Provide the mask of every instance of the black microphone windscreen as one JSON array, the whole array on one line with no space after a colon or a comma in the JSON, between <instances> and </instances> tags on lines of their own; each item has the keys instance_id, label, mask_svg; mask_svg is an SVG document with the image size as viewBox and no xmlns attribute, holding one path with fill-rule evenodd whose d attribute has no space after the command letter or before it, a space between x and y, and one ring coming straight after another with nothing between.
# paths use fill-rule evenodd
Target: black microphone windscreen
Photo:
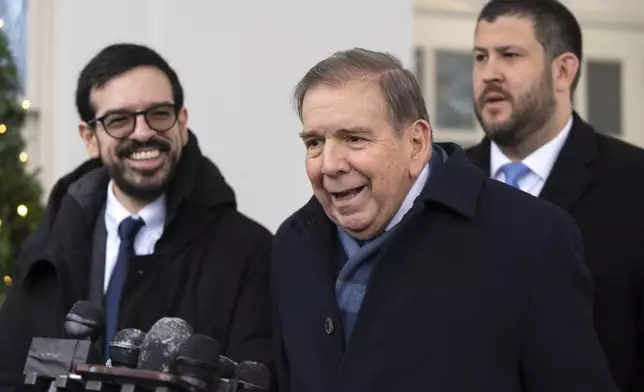
<instances>
[{"instance_id":1,"label":"black microphone windscreen","mask_svg":"<svg viewBox=\"0 0 644 392\"><path fill-rule=\"evenodd\" d=\"M234 372L238 364L231 359L225 356L220 356L217 367L216 373L220 378L224 378L229 379L234 377Z\"/></svg>"},{"instance_id":2,"label":"black microphone windscreen","mask_svg":"<svg viewBox=\"0 0 644 392\"><path fill-rule=\"evenodd\" d=\"M236 368L234 376L239 380L256 386L264 390L268 391L271 383L271 374L269 368L263 363L252 361L241 361Z\"/></svg>"},{"instance_id":3,"label":"black microphone windscreen","mask_svg":"<svg viewBox=\"0 0 644 392\"><path fill-rule=\"evenodd\" d=\"M95 303L88 301L77 301L72 307L65 318L64 330L66 337L76 339L90 339L95 342L101 334L105 324L105 317L103 309Z\"/></svg>"},{"instance_id":4,"label":"black microphone windscreen","mask_svg":"<svg viewBox=\"0 0 644 392\"><path fill-rule=\"evenodd\" d=\"M80 316L85 319L92 320L99 325L103 326L105 322L105 317L104 312L102 308L96 304L90 301L77 301L72 307L69 313L72 313Z\"/></svg>"},{"instance_id":5,"label":"black microphone windscreen","mask_svg":"<svg viewBox=\"0 0 644 392\"><path fill-rule=\"evenodd\" d=\"M166 317L159 320L153 325L145 336L141 346L137 366L139 369L156 371L170 373L173 369L174 360L177 355L182 344L193 334L193 330L187 322L179 318Z\"/></svg>"},{"instance_id":6,"label":"black microphone windscreen","mask_svg":"<svg viewBox=\"0 0 644 392\"><path fill-rule=\"evenodd\" d=\"M130 328L126 328L117 332L114 337L108 345L110 362L112 366L120 366L132 368L136 368L141 346L145 337L145 333L138 329Z\"/></svg>"},{"instance_id":7,"label":"black microphone windscreen","mask_svg":"<svg viewBox=\"0 0 644 392\"><path fill-rule=\"evenodd\" d=\"M221 347L218 341L209 336L198 334L192 334L180 348L178 356L196 363L197 362L214 369L217 365L219 361L219 357L221 353Z\"/></svg>"},{"instance_id":8,"label":"black microphone windscreen","mask_svg":"<svg viewBox=\"0 0 644 392\"><path fill-rule=\"evenodd\" d=\"M179 352L176 358L176 373L181 376L190 377L203 381L207 385L212 385L215 374L215 370L219 362L219 357L221 353L221 347L218 341L209 336L197 334L193 334L188 339L180 348Z\"/></svg>"}]
</instances>

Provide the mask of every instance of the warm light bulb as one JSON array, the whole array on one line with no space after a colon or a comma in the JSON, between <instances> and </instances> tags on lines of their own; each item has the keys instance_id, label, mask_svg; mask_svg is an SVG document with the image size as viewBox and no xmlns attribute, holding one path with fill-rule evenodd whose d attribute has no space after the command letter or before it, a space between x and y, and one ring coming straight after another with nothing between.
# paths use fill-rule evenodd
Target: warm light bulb
<instances>
[{"instance_id":1,"label":"warm light bulb","mask_svg":"<svg viewBox=\"0 0 644 392\"><path fill-rule=\"evenodd\" d=\"M12 283L12 279L11 277L7 275L8 276L4 276L3 280L5 285L8 286L10 286Z\"/></svg>"},{"instance_id":2,"label":"warm light bulb","mask_svg":"<svg viewBox=\"0 0 644 392\"><path fill-rule=\"evenodd\" d=\"M19 156L19 160L23 163L26 163L28 159L28 154L25 152L21 152Z\"/></svg>"},{"instance_id":3,"label":"warm light bulb","mask_svg":"<svg viewBox=\"0 0 644 392\"><path fill-rule=\"evenodd\" d=\"M2 225L2 221L0 218L0 228Z\"/></svg>"},{"instance_id":4,"label":"warm light bulb","mask_svg":"<svg viewBox=\"0 0 644 392\"><path fill-rule=\"evenodd\" d=\"M28 211L27 207L24 205L19 205L17 208L17 212L21 217L25 217L27 215Z\"/></svg>"},{"instance_id":5,"label":"warm light bulb","mask_svg":"<svg viewBox=\"0 0 644 392\"><path fill-rule=\"evenodd\" d=\"M25 110L29 109L31 105L30 101L25 99L25 100L22 101L22 106L24 110L25 108Z\"/></svg>"},{"instance_id":6,"label":"warm light bulb","mask_svg":"<svg viewBox=\"0 0 644 392\"><path fill-rule=\"evenodd\" d=\"M7 130L7 126L4 124L0 124L0 134L4 134Z\"/></svg>"}]
</instances>

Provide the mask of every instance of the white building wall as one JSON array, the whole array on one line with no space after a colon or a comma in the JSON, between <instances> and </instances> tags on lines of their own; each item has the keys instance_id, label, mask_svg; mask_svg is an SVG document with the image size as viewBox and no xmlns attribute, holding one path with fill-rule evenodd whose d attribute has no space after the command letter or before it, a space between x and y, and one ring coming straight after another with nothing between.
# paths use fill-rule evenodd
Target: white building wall
<instances>
[{"instance_id":1,"label":"white building wall","mask_svg":"<svg viewBox=\"0 0 644 392\"><path fill-rule=\"evenodd\" d=\"M30 27L27 93L33 104L26 132L29 141L30 165L41 167L43 187L48 191L57 179L87 158L76 129L78 120L74 104L74 94L77 75L85 63L103 46L117 41L131 41L150 45L160 52L176 70L184 86L191 127L197 135L205 153L217 163L235 190L241 210L274 230L283 219L309 199L311 193L304 169L304 150L298 138L299 122L291 107L290 95L295 84L313 64L335 51L357 46L392 52L411 66L413 42L413 0L327 0L323 2L311 0L49 0L30 2Z\"/></svg>"}]
</instances>

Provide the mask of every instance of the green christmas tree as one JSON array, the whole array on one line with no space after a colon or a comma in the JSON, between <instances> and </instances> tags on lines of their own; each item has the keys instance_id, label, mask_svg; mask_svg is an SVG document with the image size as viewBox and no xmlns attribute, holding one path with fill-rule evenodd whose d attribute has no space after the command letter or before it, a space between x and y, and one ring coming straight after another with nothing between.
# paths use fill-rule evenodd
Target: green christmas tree
<instances>
[{"instance_id":1,"label":"green christmas tree","mask_svg":"<svg viewBox=\"0 0 644 392\"><path fill-rule=\"evenodd\" d=\"M25 143L21 133L21 128L25 120L26 106L20 96L20 88L18 74L6 36L0 27L0 280L0 297L2 297L7 288L12 282L12 277L17 268L17 261L23 242L41 220L43 216L43 209L41 203L42 189L36 177L37 172L28 173L26 166L28 157L25 151Z\"/></svg>"}]
</instances>

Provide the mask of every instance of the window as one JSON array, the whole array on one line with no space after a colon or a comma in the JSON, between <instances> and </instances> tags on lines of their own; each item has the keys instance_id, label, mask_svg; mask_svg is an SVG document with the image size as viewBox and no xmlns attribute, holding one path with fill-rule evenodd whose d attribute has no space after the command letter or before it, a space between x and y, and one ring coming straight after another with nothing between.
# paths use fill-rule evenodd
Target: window
<instances>
[{"instance_id":1,"label":"window","mask_svg":"<svg viewBox=\"0 0 644 392\"><path fill-rule=\"evenodd\" d=\"M436 100L436 122L438 127L444 129L473 131L475 119L472 94L472 75L473 65L471 53L439 50L435 52L436 68Z\"/></svg>"},{"instance_id":2,"label":"window","mask_svg":"<svg viewBox=\"0 0 644 392\"><path fill-rule=\"evenodd\" d=\"M591 61L587 62L586 72L587 86L587 117L589 122L597 131L614 135L622 135L622 121L621 108L622 86L621 84L622 72L621 62L617 61Z\"/></svg>"},{"instance_id":3,"label":"window","mask_svg":"<svg viewBox=\"0 0 644 392\"><path fill-rule=\"evenodd\" d=\"M415 75L417 79L420 86L422 92L425 93L425 78L424 80L425 72L425 59L424 55L425 55L423 48L417 46L414 53L415 59Z\"/></svg>"}]
</instances>

